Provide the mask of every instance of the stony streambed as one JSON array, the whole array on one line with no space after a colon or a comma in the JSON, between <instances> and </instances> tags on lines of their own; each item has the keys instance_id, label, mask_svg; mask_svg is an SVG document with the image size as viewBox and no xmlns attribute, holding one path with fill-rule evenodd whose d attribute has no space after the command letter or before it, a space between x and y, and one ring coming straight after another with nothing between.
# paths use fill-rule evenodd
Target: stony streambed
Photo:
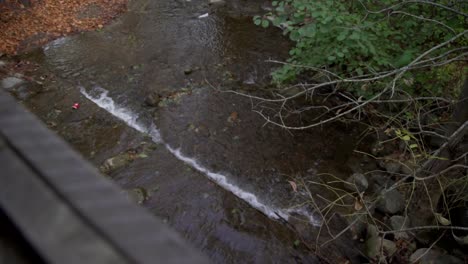
<instances>
[{"instance_id":1,"label":"stony streambed","mask_svg":"<svg viewBox=\"0 0 468 264\"><path fill-rule=\"evenodd\" d=\"M235 1L211 3L204 1L159 1L135 0L130 3L129 12L101 30L60 39L19 58L40 66L31 74L34 81L27 82L22 75L13 76L2 84L50 127L64 138L107 176L121 185L127 195L167 222L218 263L318 263L318 258L308 246L319 231L320 218L308 201L308 190L294 188L291 184L298 176L311 177L323 171L345 178L352 173L348 160L360 131L356 126L337 124L313 130L292 133L265 125L261 118L251 111L251 101L223 91L229 88L244 91L258 90L267 85L269 73L274 66L264 60L285 58L290 44L277 30L255 27L250 17L269 8L261 1ZM356 261L359 253L350 237L344 236L320 252L331 262L346 259ZM337 220L331 227L338 233L345 224ZM79 109L71 109L74 103L80 103Z\"/></svg>"}]
</instances>

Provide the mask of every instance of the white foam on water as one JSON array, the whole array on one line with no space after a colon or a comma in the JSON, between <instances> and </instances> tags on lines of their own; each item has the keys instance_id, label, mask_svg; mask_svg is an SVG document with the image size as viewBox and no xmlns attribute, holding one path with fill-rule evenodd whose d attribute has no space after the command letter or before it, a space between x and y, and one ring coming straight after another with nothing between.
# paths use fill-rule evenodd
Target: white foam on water
<instances>
[{"instance_id":1,"label":"white foam on water","mask_svg":"<svg viewBox=\"0 0 468 264\"><path fill-rule=\"evenodd\" d=\"M92 91L92 94L98 93L98 95L94 96L89 93L82 87L80 88L81 93L88 99L111 114L125 122L129 126L143 133L149 134L155 143L163 143L167 150L180 160L194 169L204 174L210 179L226 190L232 193L239 198L243 200L253 207L260 211L269 217L275 219L283 219L288 220L290 214L295 213L303 215L309 219L311 224L316 225L320 224L313 216L305 210L301 209L285 209L273 208L262 203L255 194L244 190L229 181L227 176L220 173L213 172L203 166L196 160L186 156L181 153L180 149L175 149L166 143L165 144L161 138L160 133L154 123L150 123L149 127L138 121L138 115L126 108L116 105L112 98L108 96L108 91L100 87L96 88Z\"/></svg>"},{"instance_id":2,"label":"white foam on water","mask_svg":"<svg viewBox=\"0 0 468 264\"><path fill-rule=\"evenodd\" d=\"M80 87L80 92L88 99L114 116L122 120L129 126L143 133L149 134L156 143L160 143L161 139L159 131L153 123L149 127L145 125L138 121L139 115L126 108L122 107L116 105L112 98L108 96L108 91L100 87L94 88L93 93L99 93L97 97L92 95L86 91L84 87Z\"/></svg>"},{"instance_id":3,"label":"white foam on water","mask_svg":"<svg viewBox=\"0 0 468 264\"><path fill-rule=\"evenodd\" d=\"M187 157L182 154L179 149L174 149L166 144L166 148L176 157L180 160L187 164L198 171L204 174L213 181L217 183L221 187L229 191L241 199L247 202L248 204L272 218L277 219L281 216L288 217L277 210L273 209L260 202L256 195L249 192L243 190L237 186L233 184L228 181L226 176L219 173L212 172L208 169L199 164L195 159Z\"/></svg>"}]
</instances>

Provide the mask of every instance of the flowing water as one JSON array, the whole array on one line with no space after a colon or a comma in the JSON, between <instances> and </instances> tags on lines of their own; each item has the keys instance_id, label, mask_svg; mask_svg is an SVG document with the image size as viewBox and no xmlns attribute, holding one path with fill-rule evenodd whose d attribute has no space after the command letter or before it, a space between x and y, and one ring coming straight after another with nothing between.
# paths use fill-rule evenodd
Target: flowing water
<instances>
[{"instance_id":1,"label":"flowing water","mask_svg":"<svg viewBox=\"0 0 468 264\"><path fill-rule=\"evenodd\" d=\"M139 202L146 208L166 221L217 263L319 263L309 248L297 244L303 234L290 228L299 218L303 232L316 232L322 221L308 201L308 193L300 189L296 192L289 182L299 175L309 175L325 171L340 175L350 173L346 164L358 132L357 128L338 125L291 133L272 126L265 126L262 118L251 111L251 101L224 91L226 87L245 91L265 87L269 74L275 66L264 62L269 59L284 59L291 44L276 28L263 29L252 24L252 16L266 11L268 5L260 1L233 0L220 5L209 5L206 1L156 0L132 0L127 13L102 30L56 40L26 56L42 65L41 74L47 75L44 92L26 101L26 105L99 168L111 157L139 154L143 146L152 145L151 150L107 172L108 177L130 192L137 190L143 195ZM157 107L146 106L144 102L147 94L159 94L162 99ZM356 255L351 245L336 249L336 254L352 258ZM77 111L70 108L76 101L82 105Z\"/></svg>"}]
</instances>

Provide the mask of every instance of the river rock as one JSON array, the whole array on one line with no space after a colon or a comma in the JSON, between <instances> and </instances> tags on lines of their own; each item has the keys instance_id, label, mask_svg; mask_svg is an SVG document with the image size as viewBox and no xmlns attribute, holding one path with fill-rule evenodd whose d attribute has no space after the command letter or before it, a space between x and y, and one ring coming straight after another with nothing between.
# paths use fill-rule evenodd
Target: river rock
<instances>
[{"instance_id":1,"label":"river rock","mask_svg":"<svg viewBox=\"0 0 468 264\"><path fill-rule=\"evenodd\" d=\"M390 190L392 191L386 192L382 197L381 196L377 202L376 209L384 213L393 214L397 213L401 211L405 208L405 200L403 196L399 191L395 190Z\"/></svg>"},{"instance_id":2,"label":"river rock","mask_svg":"<svg viewBox=\"0 0 468 264\"><path fill-rule=\"evenodd\" d=\"M396 244L392 241L385 239L380 238L382 237L372 237L367 240L365 245L366 247L366 254L369 258L374 259L384 259L384 257L385 256L390 256L394 254L397 250L397 248ZM383 252L384 256L381 256L382 251L383 249Z\"/></svg>"},{"instance_id":3,"label":"river rock","mask_svg":"<svg viewBox=\"0 0 468 264\"><path fill-rule=\"evenodd\" d=\"M6 62L1 60L0 61L0 67L2 67L6 65Z\"/></svg>"},{"instance_id":4,"label":"river rock","mask_svg":"<svg viewBox=\"0 0 468 264\"><path fill-rule=\"evenodd\" d=\"M405 217L397 215L395 215L390 218L390 225L393 230L397 230L406 229L410 227L410 221L408 217L405 220ZM405 232L397 232L399 233L395 233L395 238L398 239L407 239L409 238L409 234Z\"/></svg>"},{"instance_id":5,"label":"river rock","mask_svg":"<svg viewBox=\"0 0 468 264\"><path fill-rule=\"evenodd\" d=\"M10 90L25 82L24 80L16 77L6 77L8 78L4 78L1 82L1 85L3 89Z\"/></svg>"},{"instance_id":6,"label":"river rock","mask_svg":"<svg viewBox=\"0 0 468 264\"><path fill-rule=\"evenodd\" d=\"M345 184L345 188L348 190L352 191L356 191L356 189L360 192L366 191L369 185L367 178L361 173L354 173L345 181L349 183L350 184Z\"/></svg>"},{"instance_id":7,"label":"river rock","mask_svg":"<svg viewBox=\"0 0 468 264\"><path fill-rule=\"evenodd\" d=\"M401 165L400 163L395 161L388 160L386 161L382 161L378 164L383 168L388 172L393 174L396 173L397 173L400 171Z\"/></svg>"},{"instance_id":8,"label":"river rock","mask_svg":"<svg viewBox=\"0 0 468 264\"><path fill-rule=\"evenodd\" d=\"M369 240L369 239L374 237L378 237L379 232L378 228L374 225L372 224L368 224L367 227L367 231L366 229L367 234L366 235L366 239Z\"/></svg>"},{"instance_id":9,"label":"river rock","mask_svg":"<svg viewBox=\"0 0 468 264\"><path fill-rule=\"evenodd\" d=\"M380 172L372 172L370 178L371 188L371 192L376 193L378 193L384 189L386 189L390 187L395 183L390 177L388 174Z\"/></svg>"},{"instance_id":10,"label":"river rock","mask_svg":"<svg viewBox=\"0 0 468 264\"><path fill-rule=\"evenodd\" d=\"M142 204L144 201L148 200L150 195L149 194L147 190L141 187L137 187L126 191L127 192L127 196L130 201L133 201L137 203L138 204Z\"/></svg>"},{"instance_id":11,"label":"river rock","mask_svg":"<svg viewBox=\"0 0 468 264\"><path fill-rule=\"evenodd\" d=\"M127 154L120 154L120 155L110 158L105 161L100 168L100 171L104 173L108 173L113 171L119 168L121 168L127 165L130 161L130 160Z\"/></svg>"},{"instance_id":12,"label":"river rock","mask_svg":"<svg viewBox=\"0 0 468 264\"><path fill-rule=\"evenodd\" d=\"M150 93L145 99L145 101L144 101L147 106L154 107L158 106L158 105L161 100L160 96L159 95L154 93Z\"/></svg>"},{"instance_id":13,"label":"river rock","mask_svg":"<svg viewBox=\"0 0 468 264\"><path fill-rule=\"evenodd\" d=\"M413 175L415 171L416 165L412 162L408 161L401 163L400 172L403 174L409 175Z\"/></svg>"}]
</instances>

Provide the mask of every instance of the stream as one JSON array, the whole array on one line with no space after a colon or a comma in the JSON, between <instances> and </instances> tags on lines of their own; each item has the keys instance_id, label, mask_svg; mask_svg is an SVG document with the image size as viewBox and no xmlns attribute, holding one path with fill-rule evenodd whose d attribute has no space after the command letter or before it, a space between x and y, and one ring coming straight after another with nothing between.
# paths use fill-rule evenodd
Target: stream
<instances>
[{"instance_id":1,"label":"stream","mask_svg":"<svg viewBox=\"0 0 468 264\"><path fill-rule=\"evenodd\" d=\"M110 179L123 188L123 192L169 224L216 263L321 263L316 255L300 241L318 232L322 220L309 201L310 190L295 189L291 183L298 177L325 172L344 177L351 173L347 163L360 130L350 125L334 124L312 130L291 132L269 125L253 111L250 100L226 91L230 89L246 92L268 86L270 73L277 65L265 62L270 59L285 60L291 44L279 29L258 27L253 24L251 16L267 12L269 6L262 1L235 0L212 5L202 0L132 0L129 4L129 11L103 29L58 39L23 56L42 65L38 75L47 76L43 92L24 100L24 104ZM353 260L357 254L352 245L338 243L333 254ZM146 103L149 94L158 98L153 104ZM78 101L80 108L75 110L70 107Z\"/></svg>"}]
</instances>

